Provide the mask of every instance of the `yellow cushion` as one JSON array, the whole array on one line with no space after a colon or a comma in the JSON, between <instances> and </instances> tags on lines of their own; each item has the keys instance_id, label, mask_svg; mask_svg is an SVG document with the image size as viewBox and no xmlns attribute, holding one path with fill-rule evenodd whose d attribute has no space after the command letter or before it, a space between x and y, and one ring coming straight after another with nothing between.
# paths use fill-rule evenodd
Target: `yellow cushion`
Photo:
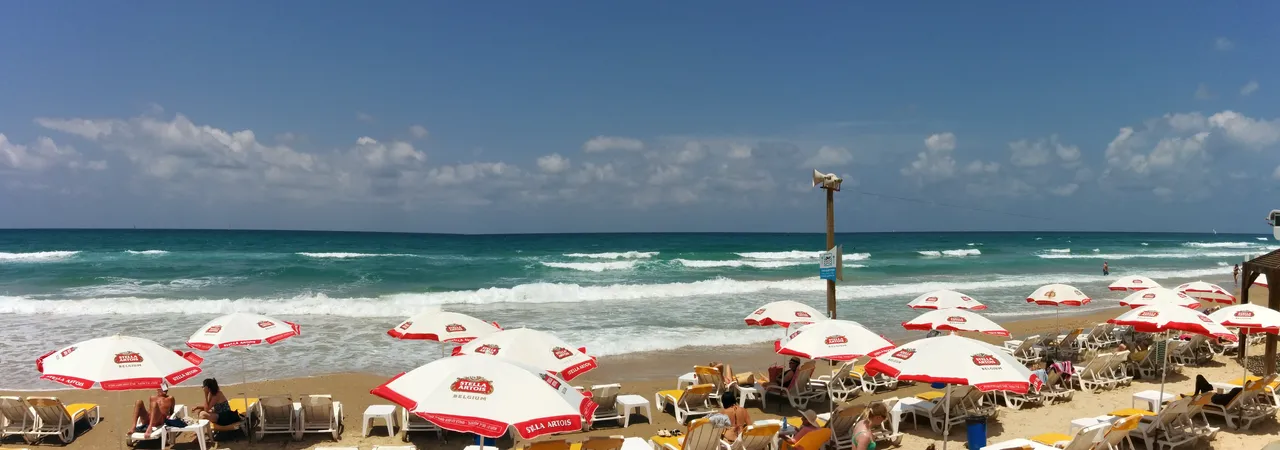
<instances>
[{"instance_id":1,"label":"yellow cushion","mask_svg":"<svg viewBox=\"0 0 1280 450\"><path fill-rule=\"evenodd\" d=\"M248 408L246 406L246 399L241 397L227 400L231 410L243 415L247 412ZM251 405L258 402L259 398L248 398L247 403Z\"/></svg>"},{"instance_id":2,"label":"yellow cushion","mask_svg":"<svg viewBox=\"0 0 1280 450\"><path fill-rule=\"evenodd\" d=\"M657 445L658 448L662 448L667 445L669 445L674 448L680 449L682 446L678 436L669 437L653 436L650 440Z\"/></svg>"},{"instance_id":3,"label":"yellow cushion","mask_svg":"<svg viewBox=\"0 0 1280 450\"><path fill-rule=\"evenodd\" d=\"M215 423L210 423L211 430L215 432L223 432L234 431L239 430L242 424L242 420L232 424L226 425L219 425Z\"/></svg>"},{"instance_id":4,"label":"yellow cushion","mask_svg":"<svg viewBox=\"0 0 1280 450\"><path fill-rule=\"evenodd\" d=\"M1068 435L1060 433L1046 433L1030 438L1031 442L1032 441L1046 445L1053 446L1055 443L1065 441L1070 441L1074 438Z\"/></svg>"},{"instance_id":5,"label":"yellow cushion","mask_svg":"<svg viewBox=\"0 0 1280 450\"><path fill-rule=\"evenodd\" d=\"M65 406L67 413L71 416L73 420L77 421L85 417L88 411L98 407L98 404L88 403L76 403Z\"/></svg>"},{"instance_id":6,"label":"yellow cushion","mask_svg":"<svg viewBox=\"0 0 1280 450\"><path fill-rule=\"evenodd\" d=\"M1126 408L1124 409L1116 410L1109 413L1109 415L1122 417L1134 415L1149 416L1157 416L1157 414L1153 412L1134 408Z\"/></svg>"},{"instance_id":7,"label":"yellow cushion","mask_svg":"<svg viewBox=\"0 0 1280 450\"><path fill-rule=\"evenodd\" d=\"M662 391L659 391L658 394L660 397L669 398L673 401L678 401L682 396L682 394L686 391L682 390L666 390Z\"/></svg>"},{"instance_id":8,"label":"yellow cushion","mask_svg":"<svg viewBox=\"0 0 1280 450\"><path fill-rule=\"evenodd\" d=\"M945 393L941 391L929 391L916 395L916 397L922 400L931 401L944 397Z\"/></svg>"}]
</instances>

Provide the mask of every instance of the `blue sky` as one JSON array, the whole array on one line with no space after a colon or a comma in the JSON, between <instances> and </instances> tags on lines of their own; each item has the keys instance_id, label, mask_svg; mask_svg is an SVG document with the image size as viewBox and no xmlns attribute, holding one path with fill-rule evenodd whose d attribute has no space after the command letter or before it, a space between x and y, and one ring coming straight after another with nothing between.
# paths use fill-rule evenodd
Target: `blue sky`
<instances>
[{"instance_id":1,"label":"blue sky","mask_svg":"<svg viewBox=\"0 0 1280 450\"><path fill-rule=\"evenodd\" d=\"M222 2L216 5L133 2L28 3L5 6L0 18L0 134L0 227L155 227L328 229L457 232L652 231L821 231L823 195L806 184L812 168L845 175L847 189L839 194L838 229L850 231L1028 229L1259 232L1280 185L1280 90L1277 79L1277 5L1258 2L1245 7L1134 2L1057 6L956 2L779 4L772 2L626 3L318 2ZM950 208L867 195L859 191L968 207ZM1044 217L1030 219L975 209Z\"/></svg>"}]
</instances>

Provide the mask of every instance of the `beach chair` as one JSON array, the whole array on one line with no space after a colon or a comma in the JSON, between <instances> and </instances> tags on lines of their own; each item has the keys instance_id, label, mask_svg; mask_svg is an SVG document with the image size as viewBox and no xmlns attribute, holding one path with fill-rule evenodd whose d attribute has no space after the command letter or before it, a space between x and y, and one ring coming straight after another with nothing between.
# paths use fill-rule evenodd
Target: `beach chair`
<instances>
[{"instance_id":1,"label":"beach chair","mask_svg":"<svg viewBox=\"0 0 1280 450\"><path fill-rule=\"evenodd\" d=\"M1111 381L1111 386L1114 387L1131 384L1133 377L1128 372L1128 364L1130 357L1130 351L1126 350L1114 353L1106 365L1102 367L1098 374L1101 377Z\"/></svg>"},{"instance_id":2,"label":"beach chair","mask_svg":"<svg viewBox=\"0 0 1280 450\"><path fill-rule=\"evenodd\" d=\"M590 389L590 397L598 406L590 423L583 423L588 430L593 426L595 421L609 420L621 421L624 417L617 407L617 397L619 396L621 385L614 383L615 384L597 385L592 385Z\"/></svg>"},{"instance_id":3,"label":"beach chair","mask_svg":"<svg viewBox=\"0 0 1280 450\"><path fill-rule=\"evenodd\" d=\"M714 391L714 386L707 384L700 384L687 387L682 390L668 390L655 393L655 404L661 412L666 410L666 406L671 405L676 421L682 424L690 417L709 415L720 410L709 404L709 394Z\"/></svg>"},{"instance_id":4,"label":"beach chair","mask_svg":"<svg viewBox=\"0 0 1280 450\"><path fill-rule=\"evenodd\" d=\"M75 438L75 425L83 420L91 427L97 424L101 419L99 405L90 403L80 403L65 405L56 397L27 397L26 402L35 418L34 426L24 436L28 443L33 443L45 436L57 436L62 444L70 444Z\"/></svg>"},{"instance_id":5,"label":"beach chair","mask_svg":"<svg viewBox=\"0 0 1280 450\"><path fill-rule=\"evenodd\" d=\"M1113 450L1134 449L1135 447L1129 434L1137 428L1143 416L1139 415L1131 415L1112 422L1095 447L1096 450Z\"/></svg>"},{"instance_id":6,"label":"beach chair","mask_svg":"<svg viewBox=\"0 0 1280 450\"><path fill-rule=\"evenodd\" d=\"M825 421L824 427L830 429L832 432L831 440L837 449L843 449L852 447L853 441L853 428L857 423L859 419L868 407L868 405L842 405L831 413L818 414L819 419Z\"/></svg>"},{"instance_id":7,"label":"beach chair","mask_svg":"<svg viewBox=\"0 0 1280 450\"><path fill-rule=\"evenodd\" d=\"M222 433L234 432L238 431L248 438L252 439L252 434L249 426L253 412L256 408L257 398L246 397L242 395L241 396L228 399L228 404L231 410L235 412L240 416L240 421L224 425L220 425L211 422L209 425L211 432L216 436Z\"/></svg>"},{"instance_id":8,"label":"beach chair","mask_svg":"<svg viewBox=\"0 0 1280 450\"><path fill-rule=\"evenodd\" d=\"M1079 357L1080 349L1080 337L1083 332L1083 328L1077 328L1066 334L1058 336L1058 340L1055 346L1046 348L1046 352L1056 360L1069 361L1073 361Z\"/></svg>"},{"instance_id":9,"label":"beach chair","mask_svg":"<svg viewBox=\"0 0 1280 450\"><path fill-rule=\"evenodd\" d=\"M917 418L924 418L929 421L931 428L936 432L941 433L947 420L947 400L944 394L940 396L932 394L940 391L932 391L913 398L905 398L898 400L903 416L909 415L914 425ZM964 423L967 410L964 404L965 399L976 393L980 398L981 392L971 386L951 386L951 407L950 422L952 426Z\"/></svg>"},{"instance_id":10,"label":"beach chair","mask_svg":"<svg viewBox=\"0 0 1280 450\"><path fill-rule=\"evenodd\" d=\"M1202 409L1203 413L1222 417L1229 428L1243 430L1248 429L1255 420L1274 416L1277 408L1261 397L1265 394L1264 390L1267 385L1276 379L1276 375L1272 374L1261 380L1248 382L1243 388L1227 405L1205 404Z\"/></svg>"},{"instance_id":11,"label":"beach chair","mask_svg":"<svg viewBox=\"0 0 1280 450\"><path fill-rule=\"evenodd\" d=\"M134 446L143 441L159 440L160 449L169 449L181 434L191 434L195 436L197 444L201 450L207 450L209 441L211 440L210 421L201 419L182 427L175 427L164 425L152 431L151 437L147 437L145 432L130 432L126 437L127 445ZM175 405L173 413L167 418L179 420L190 417L186 405ZM134 425L135 427L143 425L140 418Z\"/></svg>"},{"instance_id":12,"label":"beach chair","mask_svg":"<svg viewBox=\"0 0 1280 450\"><path fill-rule=\"evenodd\" d=\"M691 422L684 436L665 437L661 436L654 436L650 438L650 444L656 450L728 450L729 446L721 440L724 429L709 423L708 419L702 418Z\"/></svg>"},{"instance_id":13,"label":"beach chair","mask_svg":"<svg viewBox=\"0 0 1280 450\"><path fill-rule=\"evenodd\" d=\"M816 383L811 379L816 365L814 361L807 361L798 368L791 383L787 386L770 385L766 387L764 395L772 394L781 396L788 400L792 407L798 410L806 409L808 402L827 395L820 382Z\"/></svg>"},{"instance_id":14,"label":"beach chair","mask_svg":"<svg viewBox=\"0 0 1280 450\"><path fill-rule=\"evenodd\" d=\"M1177 347L1176 351L1170 353L1170 360L1182 365L1193 365L1197 366L1205 364L1213 358L1214 354L1208 343L1208 337L1203 335L1195 335L1189 340L1185 341Z\"/></svg>"},{"instance_id":15,"label":"beach chair","mask_svg":"<svg viewBox=\"0 0 1280 450\"><path fill-rule=\"evenodd\" d=\"M1136 427L1130 433L1130 437L1135 437L1142 440L1148 450L1154 450L1158 444L1162 448L1174 448L1195 441L1200 437L1178 426L1178 420L1186 415L1188 405L1193 401L1195 397L1183 397L1169 403L1162 408L1159 413L1133 409L1128 409L1117 411L1112 414L1127 416L1136 414L1143 416Z\"/></svg>"},{"instance_id":16,"label":"beach chair","mask_svg":"<svg viewBox=\"0 0 1280 450\"><path fill-rule=\"evenodd\" d=\"M790 444L786 441L782 441L779 450L790 450L800 448L804 450L820 450L824 448L831 439L831 429L823 428L806 433L799 441L794 444Z\"/></svg>"},{"instance_id":17,"label":"beach chair","mask_svg":"<svg viewBox=\"0 0 1280 450\"><path fill-rule=\"evenodd\" d=\"M989 393L989 397L994 403L1002 400L1007 407L1018 411L1023 405L1028 404L1039 405L1043 404L1046 398L1042 393L1033 386L1024 394L1020 394L1009 391L993 391Z\"/></svg>"},{"instance_id":18,"label":"beach chair","mask_svg":"<svg viewBox=\"0 0 1280 450\"><path fill-rule=\"evenodd\" d=\"M300 437L299 431L300 427L292 399L288 397L263 396L254 405L254 409L252 413L256 418L255 428L253 432L253 438L259 440L268 434L286 434L295 440Z\"/></svg>"},{"instance_id":19,"label":"beach chair","mask_svg":"<svg viewBox=\"0 0 1280 450\"><path fill-rule=\"evenodd\" d=\"M403 432L401 436L403 441L408 442L410 432L434 432L440 439L445 440L445 436L442 429L433 423L417 415L412 413L406 408L400 408Z\"/></svg>"},{"instance_id":20,"label":"beach chair","mask_svg":"<svg viewBox=\"0 0 1280 450\"><path fill-rule=\"evenodd\" d=\"M557 440L551 440L528 443L522 447L516 447L525 450L570 450L571 445L566 439L559 439Z\"/></svg>"},{"instance_id":21,"label":"beach chair","mask_svg":"<svg viewBox=\"0 0 1280 450\"><path fill-rule=\"evenodd\" d=\"M35 417L24 400L19 397L8 396L0 397L0 441L9 436L16 435L23 436L30 432L35 423Z\"/></svg>"},{"instance_id":22,"label":"beach chair","mask_svg":"<svg viewBox=\"0 0 1280 450\"><path fill-rule=\"evenodd\" d=\"M852 375L853 363L844 363L830 376L825 375L817 377L817 381L823 384L830 400L830 403L833 409L835 404L839 402L846 402L856 397L863 389L859 380Z\"/></svg>"},{"instance_id":23,"label":"beach chair","mask_svg":"<svg viewBox=\"0 0 1280 450\"><path fill-rule=\"evenodd\" d=\"M295 438L300 440L304 433L319 433L330 434L335 441L340 440L343 424L342 402L334 401L330 395L307 395L300 398L301 408L298 415L298 425Z\"/></svg>"},{"instance_id":24,"label":"beach chair","mask_svg":"<svg viewBox=\"0 0 1280 450\"><path fill-rule=\"evenodd\" d=\"M771 450L781 428L781 424L768 424L754 425L747 425L739 437L737 441L730 445L730 450Z\"/></svg>"},{"instance_id":25,"label":"beach chair","mask_svg":"<svg viewBox=\"0 0 1280 450\"><path fill-rule=\"evenodd\" d=\"M1114 334L1115 325L1103 322L1092 328L1086 338L1085 342L1086 348L1094 351L1112 347L1117 345L1121 342Z\"/></svg>"},{"instance_id":26,"label":"beach chair","mask_svg":"<svg viewBox=\"0 0 1280 450\"><path fill-rule=\"evenodd\" d=\"M695 384L709 384L713 386L713 391L707 396L712 399L719 399L726 388L726 382L720 370L714 367L706 366L694 366L695 380Z\"/></svg>"},{"instance_id":27,"label":"beach chair","mask_svg":"<svg viewBox=\"0 0 1280 450\"><path fill-rule=\"evenodd\" d=\"M1068 386L1063 382L1061 373L1056 371L1048 372L1048 378L1040 389L1039 393L1046 401L1070 401L1075 391Z\"/></svg>"},{"instance_id":28,"label":"beach chair","mask_svg":"<svg viewBox=\"0 0 1280 450\"><path fill-rule=\"evenodd\" d=\"M1177 421L1177 426L1183 427L1185 431L1196 435L1207 440L1212 440L1220 428L1211 425L1204 410L1205 406L1211 404L1213 393L1202 393L1189 402L1187 411ZM1195 419L1198 415L1201 419L1202 423L1197 423Z\"/></svg>"},{"instance_id":29,"label":"beach chair","mask_svg":"<svg viewBox=\"0 0 1280 450\"><path fill-rule=\"evenodd\" d=\"M1099 391L1107 387L1114 385L1115 381L1106 370L1116 354L1110 353L1100 353L1089 359L1083 366L1073 364L1073 368L1075 372L1075 376L1071 378L1073 384L1081 390Z\"/></svg>"},{"instance_id":30,"label":"beach chair","mask_svg":"<svg viewBox=\"0 0 1280 450\"><path fill-rule=\"evenodd\" d=\"M1038 346L1042 343L1042 337L1038 335L1032 335L1020 341L1005 341L1005 347L1001 348L1012 356L1022 364L1028 365L1043 359L1042 348Z\"/></svg>"},{"instance_id":31,"label":"beach chair","mask_svg":"<svg viewBox=\"0 0 1280 450\"><path fill-rule=\"evenodd\" d=\"M1074 436L1058 433L1046 433L1030 438L1029 441L1054 448L1066 450L1094 450L1096 444L1111 427L1111 424L1098 424L1086 427L1076 432Z\"/></svg>"},{"instance_id":32,"label":"beach chair","mask_svg":"<svg viewBox=\"0 0 1280 450\"><path fill-rule=\"evenodd\" d=\"M879 389L891 390L896 388L899 381L882 373L872 376L866 374L865 365L855 365L850 368L850 376L856 376L864 391L869 394L873 394Z\"/></svg>"}]
</instances>

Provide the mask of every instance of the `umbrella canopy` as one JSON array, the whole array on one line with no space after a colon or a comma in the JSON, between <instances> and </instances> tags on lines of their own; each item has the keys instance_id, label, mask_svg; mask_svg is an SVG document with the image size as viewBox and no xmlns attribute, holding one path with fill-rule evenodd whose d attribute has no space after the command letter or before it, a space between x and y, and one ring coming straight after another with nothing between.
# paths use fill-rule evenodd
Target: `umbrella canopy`
<instances>
[{"instance_id":1,"label":"umbrella canopy","mask_svg":"<svg viewBox=\"0 0 1280 450\"><path fill-rule=\"evenodd\" d=\"M1175 290L1187 293L1190 296L1199 300L1231 305L1236 303L1236 297L1228 291L1220 286L1202 281L1194 281L1196 282L1185 283L1176 287Z\"/></svg>"},{"instance_id":2,"label":"umbrella canopy","mask_svg":"<svg viewBox=\"0 0 1280 450\"><path fill-rule=\"evenodd\" d=\"M1225 327L1234 327L1243 329L1248 333L1265 333L1280 334L1280 311L1273 310L1262 306L1251 304L1242 304L1222 308L1208 316Z\"/></svg>"},{"instance_id":3,"label":"umbrella canopy","mask_svg":"<svg viewBox=\"0 0 1280 450\"><path fill-rule=\"evenodd\" d=\"M1132 326L1135 332L1156 333L1170 331L1181 331L1233 341L1237 340L1236 336L1229 330L1211 318L1197 311L1170 303L1158 303L1152 305L1140 307L1127 312L1114 319L1107 320L1109 323L1125 326Z\"/></svg>"},{"instance_id":4,"label":"umbrella canopy","mask_svg":"<svg viewBox=\"0 0 1280 450\"><path fill-rule=\"evenodd\" d=\"M883 373L896 379L931 383L935 382L973 386L983 391L1011 391L1017 393L1027 393L1033 384L1038 387L1041 381L1026 367L1000 348L983 342L955 335L944 335L915 341L897 347L871 359L865 367L869 373Z\"/></svg>"},{"instance_id":5,"label":"umbrella canopy","mask_svg":"<svg viewBox=\"0 0 1280 450\"><path fill-rule=\"evenodd\" d=\"M1091 302L1091 298L1078 289L1072 286L1064 284L1048 284L1039 288L1026 298L1026 302L1047 306L1084 306Z\"/></svg>"},{"instance_id":6,"label":"umbrella canopy","mask_svg":"<svg viewBox=\"0 0 1280 450\"><path fill-rule=\"evenodd\" d=\"M794 323L813 323L817 321L826 319L823 313L808 305L793 301L786 300L769 303L759 308L744 319L747 326L765 326L778 325L787 327Z\"/></svg>"},{"instance_id":7,"label":"umbrella canopy","mask_svg":"<svg viewBox=\"0 0 1280 450\"><path fill-rule=\"evenodd\" d=\"M784 339L775 342L775 352L782 355L795 356L808 359L822 359L838 361L849 361L865 355L873 355L880 351L888 350L894 346L892 342L856 322L843 320L826 320L816 323L803 325L795 324L788 328L788 336Z\"/></svg>"},{"instance_id":8,"label":"umbrella canopy","mask_svg":"<svg viewBox=\"0 0 1280 450\"><path fill-rule=\"evenodd\" d=\"M1109 289L1113 291L1136 291L1153 288L1160 288L1160 284L1149 278L1144 276L1128 276L1120 279L1110 285Z\"/></svg>"},{"instance_id":9,"label":"umbrella canopy","mask_svg":"<svg viewBox=\"0 0 1280 450\"><path fill-rule=\"evenodd\" d=\"M944 331L977 332L998 336L1011 336L1008 331L996 323L976 313L961 309L943 309L926 312L915 318L901 324L905 329L925 331L933 330Z\"/></svg>"},{"instance_id":10,"label":"umbrella canopy","mask_svg":"<svg viewBox=\"0 0 1280 450\"><path fill-rule=\"evenodd\" d=\"M522 439L531 439L546 434L581 431L584 421L592 417L597 405L554 374L512 361L475 355L465 355L437 360L394 378L369 392L392 402L445 429L496 438L506 433L508 427L514 427Z\"/></svg>"},{"instance_id":11,"label":"umbrella canopy","mask_svg":"<svg viewBox=\"0 0 1280 450\"><path fill-rule=\"evenodd\" d=\"M388 331L387 334L397 339L416 340L427 340L459 344L464 344L477 338L487 336L503 329L495 322L486 322L468 315L454 312L442 311L428 311L413 316Z\"/></svg>"},{"instance_id":12,"label":"umbrella canopy","mask_svg":"<svg viewBox=\"0 0 1280 450\"><path fill-rule=\"evenodd\" d=\"M272 344L300 334L300 326L291 322L281 321L267 316L248 313L232 313L214 319L200 327L189 339L186 344L189 347L204 351L214 348L223 348L264 344Z\"/></svg>"},{"instance_id":13,"label":"umbrella canopy","mask_svg":"<svg viewBox=\"0 0 1280 450\"><path fill-rule=\"evenodd\" d=\"M475 354L499 357L515 361L543 370L552 372L568 381L597 367L595 358L585 354L586 348L573 348L555 336L545 332L524 328L518 328L496 332L484 337L479 338L454 349L453 355L464 355Z\"/></svg>"},{"instance_id":14,"label":"umbrella canopy","mask_svg":"<svg viewBox=\"0 0 1280 450\"><path fill-rule=\"evenodd\" d=\"M193 353L167 349L153 341L141 338L117 335L84 341L46 354L36 360L37 369L42 373L41 378L79 389L90 389L96 384L107 391L158 389L163 381L174 386L201 373L199 365L203 360Z\"/></svg>"},{"instance_id":15,"label":"umbrella canopy","mask_svg":"<svg viewBox=\"0 0 1280 450\"><path fill-rule=\"evenodd\" d=\"M1127 306L1134 308L1159 304L1175 305L1187 308L1200 308L1200 302L1183 292L1165 288L1152 288L1132 293L1120 301L1121 306Z\"/></svg>"},{"instance_id":16,"label":"umbrella canopy","mask_svg":"<svg viewBox=\"0 0 1280 450\"><path fill-rule=\"evenodd\" d=\"M1255 280L1253 284L1254 285L1266 288L1268 288L1268 282L1265 274L1259 274Z\"/></svg>"},{"instance_id":17,"label":"umbrella canopy","mask_svg":"<svg viewBox=\"0 0 1280 450\"><path fill-rule=\"evenodd\" d=\"M987 308L986 306L967 295L955 291L947 290L938 290L921 295L908 303L908 307L918 309L939 309L956 308L974 310L983 310Z\"/></svg>"}]
</instances>

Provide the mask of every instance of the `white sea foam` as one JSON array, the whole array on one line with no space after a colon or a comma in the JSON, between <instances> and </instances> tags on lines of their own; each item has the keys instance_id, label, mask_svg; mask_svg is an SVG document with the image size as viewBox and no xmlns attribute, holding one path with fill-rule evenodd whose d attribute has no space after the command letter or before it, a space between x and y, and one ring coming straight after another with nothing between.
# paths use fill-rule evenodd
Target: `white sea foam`
<instances>
[{"instance_id":1,"label":"white sea foam","mask_svg":"<svg viewBox=\"0 0 1280 450\"><path fill-rule=\"evenodd\" d=\"M156 294L179 291L199 289L221 284L225 284L240 279L235 277L209 277L186 279L178 279L165 282L155 282L126 278L106 277L107 284L96 285L67 288L62 290L63 295L78 297L113 297Z\"/></svg>"},{"instance_id":2,"label":"white sea foam","mask_svg":"<svg viewBox=\"0 0 1280 450\"><path fill-rule=\"evenodd\" d=\"M45 251L43 252L11 253L7 252L0 252L0 262L47 262L64 260L78 255L81 251Z\"/></svg>"},{"instance_id":3,"label":"white sea foam","mask_svg":"<svg viewBox=\"0 0 1280 450\"><path fill-rule=\"evenodd\" d=\"M155 256L167 254L170 252L163 250L145 250L141 251L129 250L124 251L129 254L140 255L150 255Z\"/></svg>"},{"instance_id":4,"label":"white sea foam","mask_svg":"<svg viewBox=\"0 0 1280 450\"><path fill-rule=\"evenodd\" d=\"M1139 244L1142 246L1146 246L1150 245L1146 242L1143 242Z\"/></svg>"},{"instance_id":5,"label":"white sea foam","mask_svg":"<svg viewBox=\"0 0 1280 450\"><path fill-rule=\"evenodd\" d=\"M1266 237L1256 237L1256 240L1262 241L1266 241L1269 239Z\"/></svg>"},{"instance_id":6,"label":"white sea foam","mask_svg":"<svg viewBox=\"0 0 1280 450\"><path fill-rule=\"evenodd\" d=\"M343 259L377 257L412 257L417 255L407 254L380 254L360 253L338 252L322 252L318 253L310 252L298 252L297 255L315 258Z\"/></svg>"},{"instance_id":7,"label":"white sea foam","mask_svg":"<svg viewBox=\"0 0 1280 450\"><path fill-rule=\"evenodd\" d=\"M819 258L821 251L813 251L791 250L792 251L772 252L737 252L735 254L743 258L766 260L815 260ZM855 261L869 259L871 255L868 253L847 253L843 255L842 260L847 261Z\"/></svg>"},{"instance_id":8,"label":"white sea foam","mask_svg":"<svg viewBox=\"0 0 1280 450\"><path fill-rule=\"evenodd\" d=\"M1097 253L1101 252L1099 248L1095 248L1091 250L1093 251L1091 252Z\"/></svg>"},{"instance_id":9,"label":"white sea foam","mask_svg":"<svg viewBox=\"0 0 1280 450\"><path fill-rule=\"evenodd\" d=\"M1047 249L1046 252L1054 254L1067 254L1071 253L1071 249L1067 248L1065 249Z\"/></svg>"},{"instance_id":10,"label":"white sea foam","mask_svg":"<svg viewBox=\"0 0 1280 450\"><path fill-rule=\"evenodd\" d=\"M661 253L656 251L651 252L631 251L625 252L584 253L574 253L562 254L566 257L604 259L643 259L650 258Z\"/></svg>"},{"instance_id":11,"label":"white sea foam","mask_svg":"<svg viewBox=\"0 0 1280 450\"><path fill-rule=\"evenodd\" d=\"M1173 253L1169 252L1155 253L1127 253L1105 254L1100 253L1086 254L1036 254L1037 257L1045 259L1111 259L1115 260L1134 259L1181 259L1234 257L1245 256L1249 254L1248 252L1220 252L1189 252Z\"/></svg>"},{"instance_id":12,"label":"white sea foam","mask_svg":"<svg viewBox=\"0 0 1280 450\"><path fill-rule=\"evenodd\" d=\"M625 270L634 268L637 261L617 261L615 262L591 262L577 263L555 262L539 262L545 266L555 268L593 272L600 272L608 270Z\"/></svg>"},{"instance_id":13,"label":"white sea foam","mask_svg":"<svg viewBox=\"0 0 1280 450\"><path fill-rule=\"evenodd\" d=\"M917 251L918 254L925 257L964 257L981 255L981 251L977 249L956 249L952 250L934 251L935 250Z\"/></svg>"},{"instance_id":14,"label":"white sea foam","mask_svg":"<svg viewBox=\"0 0 1280 450\"><path fill-rule=\"evenodd\" d=\"M1187 242L1180 245L1188 247L1203 248L1249 248L1254 246L1255 244L1248 242Z\"/></svg>"},{"instance_id":15,"label":"white sea foam","mask_svg":"<svg viewBox=\"0 0 1280 450\"><path fill-rule=\"evenodd\" d=\"M686 267L701 268L724 267L749 267L766 269L808 265L812 263L805 261L790 261L786 260L766 261L732 260L699 260L675 259L674 261Z\"/></svg>"}]
</instances>

